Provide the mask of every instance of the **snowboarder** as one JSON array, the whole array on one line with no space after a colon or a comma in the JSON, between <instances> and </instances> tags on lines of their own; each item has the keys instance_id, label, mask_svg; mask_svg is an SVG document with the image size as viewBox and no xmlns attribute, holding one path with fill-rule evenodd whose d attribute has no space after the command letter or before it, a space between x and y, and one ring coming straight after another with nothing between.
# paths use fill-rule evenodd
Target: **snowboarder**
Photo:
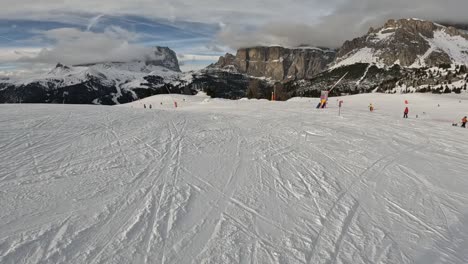
<instances>
[{"instance_id":1,"label":"snowboarder","mask_svg":"<svg viewBox=\"0 0 468 264\"><path fill-rule=\"evenodd\" d=\"M467 116L465 116L464 118L463 116L462 123L461 127L466 128L466 124L468 121Z\"/></svg>"},{"instance_id":2,"label":"snowboarder","mask_svg":"<svg viewBox=\"0 0 468 264\"><path fill-rule=\"evenodd\" d=\"M150 109L152 109L152 105L150 103L149 108Z\"/></svg>"},{"instance_id":3,"label":"snowboarder","mask_svg":"<svg viewBox=\"0 0 468 264\"><path fill-rule=\"evenodd\" d=\"M404 115L403 118L408 118L409 109L407 106L404 111Z\"/></svg>"},{"instance_id":4,"label":"snowboarder","mask_svg":"<svg viewBox=\"0 0 468 264\"><path fill-rule=\"evenodd\" d=\"M371 112L373 112L374 108L372 102L369 106L370 113Z\"/></svg>"},{"instance_id":5,"label":"snowboarder","mask_svg":"<svg viewBox=\"0 0 468 264\"><path fill-rule=\"evenodd\" d=\"M144 104L144 109L146 109L146 104Z\"/></svg>"}]
</instances>

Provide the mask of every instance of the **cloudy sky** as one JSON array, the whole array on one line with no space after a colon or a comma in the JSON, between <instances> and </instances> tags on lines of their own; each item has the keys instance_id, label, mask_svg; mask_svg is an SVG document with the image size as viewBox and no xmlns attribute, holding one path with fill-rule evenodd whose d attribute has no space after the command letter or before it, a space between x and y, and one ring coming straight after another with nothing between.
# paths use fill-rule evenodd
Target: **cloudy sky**
<instances>
[{"instance_id":1,"label":"cloudy sky","mask_svg":"<svg viewBox=\"0 0 468 264\"><path fill-rule=\"evenodd\" d=\"M2 0L0 11L0 74L13 74L46 68L58 62L69 64L89 63L108 60L117 61L135 60L146 56L152 45L169 46L176 51L185 69L197 68L207 65L226 52L233 52L236 48L257 45L281 45L290 46L307 45L337 48L346 40L364 34L370 26L378 27L389 18L415 17L432 20L464 23L468 22L465 12L468 8L467 0L303 0L155 0Z\"/></svg>"}]
</instances>

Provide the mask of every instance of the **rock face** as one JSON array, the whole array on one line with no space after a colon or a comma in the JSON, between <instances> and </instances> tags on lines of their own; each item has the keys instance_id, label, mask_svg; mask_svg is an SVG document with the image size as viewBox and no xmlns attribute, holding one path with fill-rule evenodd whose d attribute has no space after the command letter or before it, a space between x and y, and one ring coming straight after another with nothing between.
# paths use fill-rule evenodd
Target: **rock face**
<instances>
[{"instance_id":1,"label":"rock face","mask_svg":"<svg viewBox=\"0 0 468 264\"><path fill-rule=\"evenodd\" d=\"M218 62L210 67L229 70L255 77L263 77L270 78L277 81L301 79L305 79L310 78L324 70L330 62L332 62L335 56L335 51L316 48L296 48L292 49L276 46L274 47L263 47L243 48L238 50L236 56L228 54L220 58Z\"/></svg>"},{"instance_id":2,"label":"rock face","mask_svg":"<svg viewBox=\"0 0 468 264\"><path fill-rule=\"evenodd\" d=\"M250 97L253 98L270 98L273 87L271 83L266 80L253 77L238 73L212 68L203 70L193 75L192 82L187 86L192 90L203 91L208 95L214 98L237 99L248 96L249 87L255 84L257 86L255 94Z\"/></svg>"},{"instance_id":3,"label":"rock face","mask_svg":"<svg viewBox=\"0 0 468 264\"><path fill-rule=\"evenodd\" d=\"M161 66L177 72L181 71L179 67L179 65L176 53L171 49L167 47L154 47L154 59L151 59L147 60L147 63L156 66Z\"/></svg>"},{"instance_id":4,"label":"rock face","mask_svg":"<svg viewBox=\"0 0 468 264\"><path fill-rule=\"evenodd\" d=\"M334 63L334 67L349 65L356 63L372 63L390 66L396 64L406 67L410 67L437 66L441 64L461 64L468 63L468 36L464 32L453 27L448 27L428 21L416 19L403 19L399 20L389 20L383 27L376 29L371 28L367 34L361 37L345 42L338 52Z\"/></svg>"}]
</instances>

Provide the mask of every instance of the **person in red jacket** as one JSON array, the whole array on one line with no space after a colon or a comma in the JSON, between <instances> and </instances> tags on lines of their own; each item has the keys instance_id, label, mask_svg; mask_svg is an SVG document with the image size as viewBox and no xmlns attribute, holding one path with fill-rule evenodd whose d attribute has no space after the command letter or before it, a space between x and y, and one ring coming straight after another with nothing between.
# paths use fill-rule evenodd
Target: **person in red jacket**
<instances>
[{"instance_id":1,"label":"person in red jacket","mask_svg":"<svg viewBox=\"0 0 468 264\"><path fill-rule=\"evenodd\" d=\"M467 116L465 116L464 118L463 116L462 123L461 127L466 128L466 124L468 120L467 121Z\"/></svg>"},{"instance_id":2,"label":"person in red jacket","mask_svg":"<svg viewBox=\"0 0 468 264\"><path fill-rule=\"evenodd\" d=\"M409 109L407 106L404 111L404 115L403 118L408 118Z\"/></svg>"}]
</instances>

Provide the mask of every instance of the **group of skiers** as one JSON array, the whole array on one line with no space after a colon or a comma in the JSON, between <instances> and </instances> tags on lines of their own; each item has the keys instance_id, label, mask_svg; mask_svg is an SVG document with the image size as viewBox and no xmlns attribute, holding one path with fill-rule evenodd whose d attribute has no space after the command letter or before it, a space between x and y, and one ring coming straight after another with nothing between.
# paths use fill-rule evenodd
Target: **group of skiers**
<instances>
[{"instance_id":1,"label":"group of skiers","mask_svg":"<svg viewBox=\"0 0 468 264\"><path fill-rule=\"evenodd\" d=\"M462 128L466 128L466 123L467 125L468 120L467 116L464 116L461 121L461 126ZM403 118L408 118L409 110L409 108L407 107L405 107L404 112ZM453 123L453 126L457 126L458 125L455 121L455 123Z\"/></svg>"},{"instance_id":2,"label":"group of skiers","mask_svg":"<svg viewBox=\"0 0 468 264\"><path fill-rule=\"evenodd\" d=\"M461 121L461 126L462 128L466 128L466 125L468 121L468 117L466 116L464 116ZM409 108L407 107L405 107L404 114L403 118L408 118ZM453 126L457 126L459 125L455 122L454 121ZM418 117L417 115L416 117Z\"/></svg>"},{"instance_id":3,"label":"group of skiers","mask_svg":"<svg viewBox=\"0 0 468 264\"><path fill-rule=\"evenodd\" d=\"M408 118L409 110L409 108L407 107L405 107L404 112L403 118ZM373 112L374 111L374 107L372 103L371 104L370 102L369 107L370 112Z\"/></svg>"},{"instance_id":4,"label":"group of skiers","mask_svg":"<svg viewBox=\"0 0 468 264\"><path fill-rule=\"evenodd\" d=\"M462 128L466 128L466 124L468 123L468 117L466 116L464 116L461 121L461 126ZM403 113L403 118L408 118L409 111L409 107L407 106L406 106ZM369 107L370 112L372 112L374 111L374 107L372 103L371 104L370 102ZM451 125L456 126L458 126L459 125L455 122ZM440 107L440 104L437 106ZM415 116L418 117L418 116L419 115Z\"/></svg>"},{"instance_id":5,"label":"group of skiers","mask_svg":"<svg viewBox=\"0 0 468 264\"><path fill-rule=\"evenodd\" d=\"M174 101L174 107L177 108L178 106L178 105L177 101ZM147 107L147 105L145 104L143 104L144 109L148 108ZM149 109L152 109L152 104L149 104ZM163 105L163 102L160 102L160 105ZM185 98L183 101L185 102Z\"/></svg>"}]
</instances>

